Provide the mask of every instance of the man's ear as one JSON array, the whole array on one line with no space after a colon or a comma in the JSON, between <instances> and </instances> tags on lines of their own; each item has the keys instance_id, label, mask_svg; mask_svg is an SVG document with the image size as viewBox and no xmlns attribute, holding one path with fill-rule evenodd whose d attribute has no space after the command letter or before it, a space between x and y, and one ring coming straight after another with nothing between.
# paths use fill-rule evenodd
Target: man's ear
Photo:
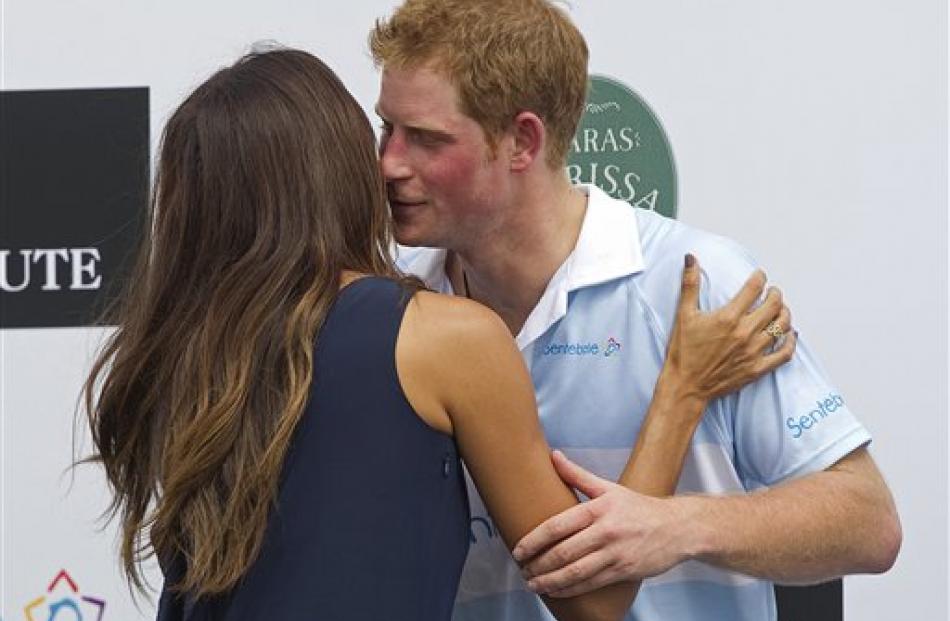
<instances>
[{"instance_id":1,"label":"man's ear","mask_svg":"<svg viewBox=\"0 0 950 621\"><path fill-rule=\"evenodd\" d=\"M523 172L529 169L538 158L543 158L544 148L546 140L546 129L543 122L539 116L532 112L525 111L518 114L513 121L511 131L513 139L513 147L510 157L510 170L514 172Z\"/></svg>"}]
</instances>

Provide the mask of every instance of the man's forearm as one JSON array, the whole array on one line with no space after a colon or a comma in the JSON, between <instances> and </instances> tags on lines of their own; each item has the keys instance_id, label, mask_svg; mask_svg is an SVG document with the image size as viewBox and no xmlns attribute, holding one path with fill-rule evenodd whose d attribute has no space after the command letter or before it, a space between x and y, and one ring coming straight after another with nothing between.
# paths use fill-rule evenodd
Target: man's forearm
<instances>
[{"instance_id":1,"label":"man's forearm","mask_svg":"<svg viewBox=\"0 0 950 621\"><path fill-rule=\"evenodd\" d=\"M890 494L871 458L864 449L859 449L829 469L771 489L746 495L725 497L697 496L678 497L681 535L684 556L743 573L791 584L813 583L852 573L879 573L891 568L901 544L900 523Z\"/></svg>"}]
</instances>

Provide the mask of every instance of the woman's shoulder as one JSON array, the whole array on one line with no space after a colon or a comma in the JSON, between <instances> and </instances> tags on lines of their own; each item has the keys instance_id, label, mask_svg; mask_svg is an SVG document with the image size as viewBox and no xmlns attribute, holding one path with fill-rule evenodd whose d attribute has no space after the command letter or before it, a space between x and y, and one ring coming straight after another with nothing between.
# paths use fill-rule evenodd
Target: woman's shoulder
<instances>
[{"instance_id":1,"label":"woman's shoulder","mask_svg":"<svg viewBox=\"0 0 950 621\"><path fill-rule=\"evenodd\" d=\"M520 360L511 337L501 320L489 309L471 300L420 290L415 293L407 305L396 347L397 374L404 393L415 411L430 426L445 433L454 434L454 423L448 411L461 411L452 404L472 401L492 383L486 376L494 372L505 372L505 368Z\"/></svg>"},{"instance_id":2,"label":"woman's shoulder","mask_svg":"<svg viewBox=\"0 0 950 621\"><path fill-rule=\"evenodd\" d=\"M512 338L504 323L493 311L481 304L463 297L446 295L426 290L422 290L415 293L406 310L405 322L417 336L439 349L456 349L470 347L478 344L489 345L497 341L510 342Z\"/></svg>"}]
</instances>

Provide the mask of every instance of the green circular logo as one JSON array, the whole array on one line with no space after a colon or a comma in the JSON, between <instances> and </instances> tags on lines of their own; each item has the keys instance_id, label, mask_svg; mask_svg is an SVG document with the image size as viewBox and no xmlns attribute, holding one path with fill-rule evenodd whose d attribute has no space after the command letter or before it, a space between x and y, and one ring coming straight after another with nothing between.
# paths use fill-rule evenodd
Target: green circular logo
<instances>
[{"instance_id":1,"label":"green circular logo","mask_svg":"<svg viewBox=\"0 0 950 621\"><path fill-rule=\"evenodd\" d=\"M628 87L609 77L591 74L589 93L584 113L570 149L567 170L572 183L593 183L612 196L628 202L633 206L656 211L668 217L675 217L677 204L676 172L670 144L658 119L646 103Z\"/></svg>"}]
</instances>

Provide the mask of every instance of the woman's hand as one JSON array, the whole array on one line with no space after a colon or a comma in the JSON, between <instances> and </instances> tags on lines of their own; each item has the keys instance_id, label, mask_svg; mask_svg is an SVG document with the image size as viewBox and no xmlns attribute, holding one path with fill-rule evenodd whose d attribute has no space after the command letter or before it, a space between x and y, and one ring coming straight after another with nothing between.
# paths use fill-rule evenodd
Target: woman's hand
<instances>
[{"instance_id":1,"label":"woman's hand","mask_svg":"<svg viewBox=\"0 0 950 621\"><path fill-rule=\"evenodd\" d=\"M791 327L790 310L784 305L781 292L776 287L770 287L763 302L757 306L766 284L766 276L760 269L752 274L737 295L722 308L708 312L700 310L698 305L701 275L698 259L687 254L679 305L667 352L666 359L657 384L657 392L666 391L680 399L693 400L704 405L709 400L736 390L789 361L795 351L797 336Z\"/></svg>"}]
</instances>

